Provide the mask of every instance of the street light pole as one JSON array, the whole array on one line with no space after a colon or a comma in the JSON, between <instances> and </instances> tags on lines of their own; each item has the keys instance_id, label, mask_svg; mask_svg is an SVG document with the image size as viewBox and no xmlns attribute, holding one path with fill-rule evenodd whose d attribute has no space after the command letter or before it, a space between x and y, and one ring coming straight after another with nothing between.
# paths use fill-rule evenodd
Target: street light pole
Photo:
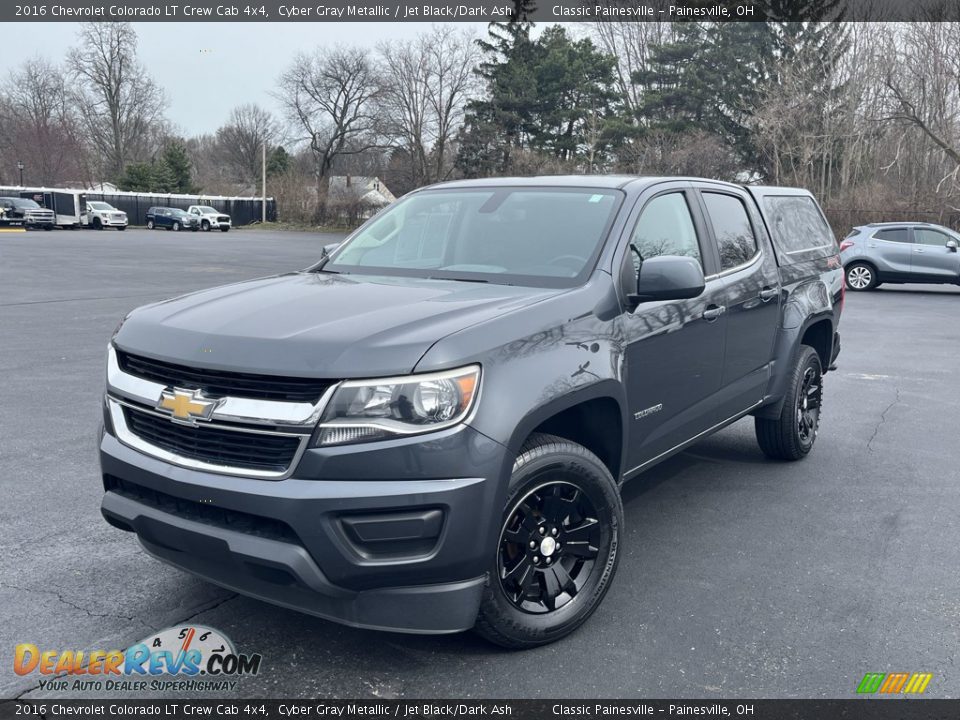
<instances>
[{"instance_id":1,"label":"street light pole","mask_svg":"<svg viewBox=\"0 0 960 720\"><path fill-rule=\"evenodd\" d=\"M23 176L24 164L21 160L17 162L17 167L19 171L19 181L20 187L23 187Z\"/></svg>"},{"instance_id":2,"label":"street light pole","mask_svg":"<svg viewBox=\"0 0 960 720\"><path fill-rule=\"evenodd\" d=\"M265 225L267 218L267 213L266 204L267 200L266 183L266 142L264 141L262 148L262 221Z\"/></svg>"}]
</instances>

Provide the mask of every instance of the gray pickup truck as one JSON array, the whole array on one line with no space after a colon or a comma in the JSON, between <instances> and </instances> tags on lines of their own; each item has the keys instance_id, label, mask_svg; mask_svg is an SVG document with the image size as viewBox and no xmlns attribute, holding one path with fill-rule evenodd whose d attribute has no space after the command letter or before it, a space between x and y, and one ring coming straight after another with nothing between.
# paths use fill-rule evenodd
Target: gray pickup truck
<instances>
[{"instance_id":1,"label":"gray pickup truck","mask_svg":"<svg viewBox=\"0 0 960 720\"><path fill-rule=\"evenodd\" d=\"M448 633L472 628L504 647L529 647L559 639L581 625L599 605L615 574L624 532L620 485L709 434L752 414L760 449L771 458L796 461L811 451L818 433L824 375L837 358L844 285L837 244L815 199L805 190L735 185L701 179L579 176L455 181L415 191L372 219L308 269L207 290L139 308L125 318L109 344L100 451L104 490L101 513L115 527L135 533L150 554L237 592L354 626L421 633Z\"/></svg>"}]
</instances>

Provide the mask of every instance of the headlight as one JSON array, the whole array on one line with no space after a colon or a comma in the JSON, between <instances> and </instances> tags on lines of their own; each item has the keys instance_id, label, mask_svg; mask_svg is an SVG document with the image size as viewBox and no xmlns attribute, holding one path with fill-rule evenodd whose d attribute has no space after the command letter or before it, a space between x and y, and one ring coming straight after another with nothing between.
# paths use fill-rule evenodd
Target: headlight
<instances>
[{"instance_id":1,"label":"headlight","mask_svg":"<svg viewBox=\"0 0 960 720\"><path fill-rule=\"evenodd\" d=\"M472 365L467 367L443 372L375 380L347 381L340 385L329 402L320 421L315 445L322 446L378 440L439 430L462 422L468 415L478 394L481 367Z\"/></svg>"}]
</instances>

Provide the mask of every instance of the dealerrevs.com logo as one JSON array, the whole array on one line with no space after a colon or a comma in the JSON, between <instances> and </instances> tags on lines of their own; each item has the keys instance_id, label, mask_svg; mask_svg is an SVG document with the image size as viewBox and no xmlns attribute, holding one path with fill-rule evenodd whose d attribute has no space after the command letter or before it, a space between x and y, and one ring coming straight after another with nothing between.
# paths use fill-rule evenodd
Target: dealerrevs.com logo
<instances>
[{"instance_id":1,"label":"dealerrevs.com logo","mask_svg":"<svg viewBox=\"0 0 960 720\"><path fill-rule=\"evenodd\" d=\"M16 646L14 656L14 671L19 675L39 674L52 677L40 681L41 689L51 690L130 691L229 691L236 688L239 676L253 676L259 672L262 658L260 654L242 654L237 652L232 642L221 632L209 627L191 625L169 628L123 650L43 650L34 644L22 643Z\"/></svg>"}]
</instances>

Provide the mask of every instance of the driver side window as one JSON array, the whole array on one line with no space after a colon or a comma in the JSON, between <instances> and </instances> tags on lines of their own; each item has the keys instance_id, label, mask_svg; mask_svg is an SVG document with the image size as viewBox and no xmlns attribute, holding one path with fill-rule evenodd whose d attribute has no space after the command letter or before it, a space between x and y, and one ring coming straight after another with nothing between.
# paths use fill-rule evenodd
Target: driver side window
<instances>
[{"instance_id":1,"label":"driver side window","mask_svg":"<svg viewBox=\"0 0 960 720\"><path fill-rule=\"evenodd\" d=\"M668 255L692 257L702 264L702 259L698 240L694 224L685 195L682 190L658 196L649 202L643 210L631 237L631 253L635 271L639 271L641 261L655 256Z\"/></svg>"}]
</instances>

